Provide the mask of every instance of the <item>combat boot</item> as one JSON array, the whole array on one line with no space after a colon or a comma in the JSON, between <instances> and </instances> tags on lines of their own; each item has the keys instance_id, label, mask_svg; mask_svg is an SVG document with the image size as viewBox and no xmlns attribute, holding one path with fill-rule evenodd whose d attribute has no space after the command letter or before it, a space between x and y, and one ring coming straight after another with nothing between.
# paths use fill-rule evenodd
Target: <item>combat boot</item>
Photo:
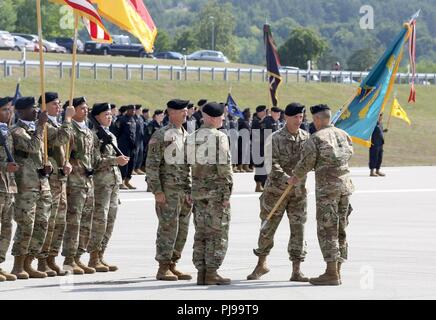
<instances>
[{"instance_id":1,"label":"combat boot","mask_svg":"<svg viewBox=\"0 0 436 320\"><path fill-rule=\"evenodd\" d=\"M376 174L374 169L371 169L370 172L370 176L373 177L378 177L378 174Z\"/></svg>"},{"instance_id":2,"label":"combat boot","mask_svg":"<svg viewBox=\"0 0 436 320\"><path fill-rule=\"evenodd\" d=\"M264 189L261 182L256 182L256 185L255 192L263 192L264 190Z\"/></svg>"},{"instance_id":3,"label":"combat boot","mask_svg":"<svg viewBox=\"0 0 436 320\"><path fill-rule=\"evenodd\" d=\"M128 189L132 190L136 190L137 188L130 184L130 179L126 179L125 181L125 185L126 185Z\"/></svg>"},{"instance_id":4,"label":"combat boot","mask_svg":"<svg viewBox=\"0 0 436 320\"><path fill-rule=\"evenodd\" d=\"M165 263L159 262L159 268L156 277L157 280L168 281L176 281L179 279L178 278L175 274L174 275L170 269L170 263Z\"/></svg>"},{"instance_id":5,"label":"combat boot","mask_svg":"<svg viewBox=\"0 0 436 320\"><path fill-rule=\"evenodd\" d=\"M290 281L295 282L309 282L309 278L305 277L303 273L300 270L300 261L293 261L292 264L293 269Z\"/></svg>"},{"instance_id":6,"label":"combat boot","mask_svg":"<svg viewBox=\"0 0 436 320\"><path fill-rule=\"evenodd\" d=\"M137 169L134 171L138 174L136 175L145 175L145 171L144 173L141 169Z\"/></svg>"},{"instance_id":7,"label":"combat boot","mask_svg":"<svg viewBox=\"0 0 436 320\"><path fill-rule=\"evenodd\" d=\"M129 188L125 185L125 181L124 180L120 186L120 190L128 190Z\"/></svg>"},{"instance_id":8,"label":"combat boot","mask_svg":"<svg viewBox=\"0 0 436 320\"><path fill-rule=\"evenodd\" d=\"M0 270L0 276L4 277L7 281L13 281L17 280L17 277L16 276L5 271L1 269Z\"/></svg>"},{"instance_id":9,"label":"combat boot","mask_svg":"<svg viewBox=\"0 0 436 320\"><path fill-rule=\"evenodd\" d=\"M87 266L81 262L80 257L81 256L76 256L74 259L74 260L78 267L82 269L85 273L86 274L93 274L97 271L95 269Z\"/></svg>"},{"instance_id":10,"label":"combat boot","mask_svg":"<svg viewBox=\"0 0 436 320\"><path fill-rule=\"evenodd\" d=\"M379 176L382 176L383 177L387 175L379 170L376 170L376 174Z\"/></svg>"},{"instance_id":11,"label":"combat boot","mask_svg":"<svg viewBox=\"0 0 436 320\"><path fill-rule=\"evenodd\" d=\"M199 269L197 273L197 285L205 285L205 280L206 270L204 269Z\"/></svg>"},{"instance_id":12,"label":"combat boot","mask_svg":"<svg viewBox=\"0 0 436 320\"><path fill-rule=\"evenodd\" d=\"M34 259L34 257L33 256L27 255L24 262L24 270L28 273L30 278L46 278L47 276L48 275L44 272L41 272L32 268L32 262Z\"/></svg>"},{"instance_id":13,"label":"combat boot","mask_svg":"<svg viewBox=\"0 0 436 320\"><path fill-rule=\"evenodd\" d=\"M309 282L313 285L330 285L334 286L342 284L340 282L338 271L338 266L337 262L327 262L327 268L324 274L323 274L316 278L310 278Z\"/></svg>"},{"instance_id":14,"label":"combat boot","mask_svg":"<svg viewBox=\"0 0 436 320\"><path fill-rule=\"evenodd\" d=\"M108 267L110 272L114 272L118 270L118 267L114 265L111 265L106 262L105 262L103 257L104 255L104 251L100 251L99 254L100 262L107 267Z\"/></svg>"},{"instance_id":15,"label":"combat boot","mask_svg":"<svg viewBox=\"0 0 436 320\"><path fill-rule=\"evenodd\" d=\"M239 172L243 173L247 172L243 169L243 166L242 165L238 165L237 167L239 171Z\"/></svg>"},{"instance_id":16,"label":"combat boot","mask_svg":"<svg viewBox=\"0 0 436 320\"><path fill-rule=\"evenodd\" d=\"M47 259L47 264L49 268L57 273L57 276L64 276L68 274L68 272L62 269L57 265L55 260L56 256L49 256Z\"/></svg>"},{"instance_id":17,"label":"combat boot","mask_svg":"<svg viewBox=\"0 0 436 320\"><path fill-rule=\"evenodd\" d=\"M233 172L235 173L239 173L240 171L238 167L239 166L233 165L232 166Z\"/></svg>"},{"instance_id":18,"label":"combat boot","mask_svg":"<svg viewBox=\"0 0 436 320\"><path fill-rule=\"evenodd\" d=\"M342 284L341 277L341 267L342 263L340 262L338 262L338 272L339 280L340 284Z\"/></svg>"},{"instance_id":19,"label":"combat boot","mask_svg":"<svg viewBox=\"0 0 436 320\"><path fill-rule=\"evenodd\" d=\"M90 253L90 259L88 265L88 267L90 267L96 270L96 272L108 272L109 270L109 268L101 263L99 256L99 252L98 251L94 251Z\"/></svg>"},{"instance_id":20,"label":"combat boot","mask_svg":"<svg viewBox=\"0 0 436 320\"><path fill-rule=\"evenodd\" d=\"M251 274L247 276L247 280L257 280L261 278L261 276L262 276L270 271L271 270L267 267L266 260L266 256L259 256L257 265L256 266L254 270Z\"/></svg>"},{"instance_id":21,"label":"combat boot","mask_svg":"<svg viewBox=\"0 0 436 320\"><path fill-rule=\"evenodd\" d=\"M84 270L77 265L73 257L65 257L64 264L64 269L68 271L73 273L75 275L82 275L86 272Z\"/></svg>"},{"instance_id":22,"label":"combat boot","mask_svg":"<svg viewBox=\"0 0 436 320\"><path fill-rule=\"evenodd\" d=\"M13 268L11 272L11 274L15 275L18 279L29 279L29 274L25 271L24 270L24 265L25 257L27 256L15 256L14 259L14 263Z\"/></svg>"},{"instance_id":23,"label":"combat boot","mask_svg":"<svg viewBox=\"0 0 436 320\"><path fill-rule=\"evenodd\" d=\"M230 285L231 283L231 279L222 277L217 273L216 269L212 269L208 268L206 272L205 279L205 285Z\"/></svg>"},{"instance_id":24,"label":"combat boot","mask_svg":"<svg viewBox=\"0 0 436 320\"><path fill-rule=\"evenodd\" d=\"M40 258L42 259L38 259L38 265L37 270L41 272L46 273L48 277L53 277L57 276L57 272L53 270L48 266L46 258Z\"/></svg>"},{"instance_id":25,"label":"combat boot","mask_svg":"<svg viewBox=\"0 0 436 320\"><path fill-rule=\"evenodd\" d=\"M2 275L0 275L0 282L2 282L6 281L6 277L5 277Z\"/></svg>"},{"instance_id":26,"label":"combat boot","mask_svg":"<svg viewBox=\"0 0 436 320\"><path fill-rule=\"evenodd\" d=\"M192 278L192 276L186 273L184 273L176 269L176 265L175 263L171 263L170 267L170 271L175 275L177 276L178 280L191 280Z\"/></svg>"},{"instance_id":27,"label":"combat boot","mask_svg":"<svg viewBox=\"0 0 436 320\"><path fill-rule=\"evenodd\" d=\"M254 170L249 167L250 166L246 164L242 166L244 171L247 172L253 172Z\"/></svg>"}]
</instances>

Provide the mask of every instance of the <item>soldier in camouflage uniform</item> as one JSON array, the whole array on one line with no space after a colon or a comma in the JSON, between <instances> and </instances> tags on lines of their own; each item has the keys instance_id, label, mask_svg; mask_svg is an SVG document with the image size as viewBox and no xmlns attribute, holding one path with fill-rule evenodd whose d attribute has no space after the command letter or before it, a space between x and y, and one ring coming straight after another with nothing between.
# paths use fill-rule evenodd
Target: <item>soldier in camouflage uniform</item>
<instances>
[{"instance_id":1,"label":"soldier in camouflage uniform","mask_svg":"<svg viewBox=\"0 0 436 320\"><path fill-rule=\"evenodd\" d=\"M116 138L109 130L112 119L110 104L105 103L95 104L91 110L93 121L96 120L93 131L94 135L94 150L95 154L94 165L95 170L94 177L94 188L95 206L92 225L91 236L88 246L88 251L90 254L90 260L88 266L93 268L98 272L115 271L119 269L114 265L107 264L103 259L103 255L112 234L117 213L118 207L119 186L122 182L121 174L118 166L124 166L128 164L129 158L123 155L117 156L116 152L111 144L117 145Z\"/></svg>"},{"instance_id":2,"label":"soldier in camouflage uniform","mask_svg":"<svg viewBox=\"0 0 436 320\"><path fill-rule=\"evenodd\" d=\"M271 169L266 182L265 188L260 198L260 205L261 209L260 216L262 224L265 220L287 187L287 183L292 174L292 171L300 158L302 148L309 137L308 133L299 128L303 118L304 106L297 103L291 103L286 108L286 126L272 134L272 140L266 148L272 148L272 158L268 159L267 151L265 162ZM304 259L306 254L304 236L304 225L307 219L307 200L305 184L306 178L305 176L291 191L284 200L271 218L260 232L258 242L258 248L254 250L254 254L259 257L257 265L254 270L246 279L251 280L256 280L269 271L266 262L266 258L269 254L274 244L274 236L286 210L291 233L288 244L288 254L293 266L293 270L290 281L305 282L310 281L300 271L300 264Z\"/></svg>"},{"instance_id":3,"label":"soldier in camouflage uniform","mask_svg":"<svg viewBox=\"0 0 436 320\"><path fill-rule=\"evenodd\" d=\"M188 134L182 125L186 121L188 101L180 100L172 100L167 103L169 118L169 124L155 132L149 142L148 153L146 161L146 169L147 181L156 200L156 211L159 221L156 243L156 259L159 263L159 268L156 276L157 280L173 281L178 280L188 280L192 279L191 275L182 272L176 269L176 264L180 258L187 238L192 205L191 196L191 178L190 167L186 160L185 145Z\"/></svg>"},{"instance_id":4,"label":"soldier in camouflage uniform","mask_svg":"<svg viewBox=\"0 0 436 320\"><path fill-rule=\"evenodd\" d=\"M194 222L196 230L194 240L193 262L198 271L197 285L227 285L231 283L230 279L221 277L217 272L225 257L228 245L228 237L230 218L230 199L233 185L231 157L229 143L227 136L218 130L222 125L223 120L224 106L211 101L202 108L204 123L189 140L195 146L195 150L188 150L189 154L196 156L192 169L192 196L194 203Z\"/></svg>"},{"instance_id":5,"label":"soldier in camouflage uniform","mask_svg":"<svg viewBox=\"0 0 436 320\"><path fill-rule=\"evenodd\" d=\"M14 157L21 169L15 173L18 190L15 201L15 209L14 216L17 226L12 251L15 261L12 273L20 279L35 278L45 278L48 274L33 269L31 265L34 258L40 254L46 237L52 199L48 177L52 170L51 164L43 162L44 145L43 138L43 129L47 121L47 112L39 113L39 120L36 124L37 112L34 97L26 97L17 100L15 107L20 119L11 130L14 146Z\"/></svg>"},{"instance_id":6,"label":"soldier in camouflage uniform","mask_svg":"<svg viewBox=\"0 0 436 320\"><path fill-rule=\"evenodd\" d=\"M82 97L73 99L73 105L75 109L75 114L72 121L73 133L70 143L70 162L72 166L72 171L68 178L67 187L67 223L63 241L62 256L65 256L64 267L76 274L88 274L95 273L95 269L88 267L80 261L81 255L85 253L87 248L90 236L94 203L93 165L94 139L92 131L88 128L86 123L88 112L88 106L85 98Z\"/></svg>"},{"instance_id":7,"label":"soldier in camouflage uniform","mask_svg":"<svg viewBox=\"0 0 436 320\"><path fill-rule=\"evenodd\" d=\"M330 124L331 116L330 108L325 105L319 105L311 108L315 125L317 132L313 134L303 148L301 159L294 169L294 176L291 183L296 183L299 179L303 179L310 170L315 169L317 213L317 232L319 244L327 267L325 273L316 278L311 278L310 283L314 285L341 285L340 269L341 265L347 258L346 228L348 224L348 217L351 211L350 198L354 188L350 178L348 163L353 153L352 140L346 132Z\"/></svg>"},{"instance_id":8,"label":"soldier in camouflage uniform","mask_svg":"<svg viewBox=\"0 0 436 320\"><path fill-rule=\"evenodd\" d=\"M75 111L73 107L67 107L65 114L65 120L62 125L58 123L58 117L61 109L58 94L54 92L46 92L45 97L47 106L48 120L47 126L48 146L48 154L49 160L53 167L53 172L49 179L50 186L52 197L51 214L49 219L47 235L41 252L38 256L38 271L44 272L49 276L63 276L67 273L55 264L55 259L59 252L64 234L66 219L66 189L67 177L71 170L71 165L66 162L65 150L65 146L68 142L72 133L72 127L71 120ZM39 98L39 104L42 104L42 97Z\"/></svg>"},{"instance_id":9,"label":"soldier in camouflage uniform","mask_svg":"<svg viewBox=\"0 0 436 320\"><path fill-rule=\"evenodd\" d=\"M0 98L0 134L2 135L0 138L0 220L1 227L0 234L0 263L4 263L10 243L12 235L13 204L14 200L14 196L17 192L17 188L14 173L18 171L19 167L16 163L11 161L13 159L8 159L6 148L12 155L13 149L13 140L7 124L9 122L11 115L11 98L7 97L3 98ZM16 280L16 276L8 273L0 268L0 282L5 280L12 281Z\"/></svg>"}]
</instances>

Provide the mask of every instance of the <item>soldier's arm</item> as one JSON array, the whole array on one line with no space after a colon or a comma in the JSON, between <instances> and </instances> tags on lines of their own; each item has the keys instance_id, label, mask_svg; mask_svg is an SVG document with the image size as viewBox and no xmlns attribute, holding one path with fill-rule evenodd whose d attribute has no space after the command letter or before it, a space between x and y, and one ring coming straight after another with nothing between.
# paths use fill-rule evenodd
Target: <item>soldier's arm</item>
<instances>
[{"instance_id":1,"label":"soldier's arm","mask_svg":"<svg viewBox=\"0 0 436 320\"><path fill-rule=\"evenodd\" d=\"M72 136L72 124L69 122L64 122L60 128L56 128L50 125L47 126L47 128L48 142L50 146L54 146L59 147L65 145L69 140L71 134Z\"/></svg>"},{"instance_id":2,"label":"soldier's arm","mask_svg":"<svg viewBox=\"0 0 436 320\"><path fill-rule=\"evenodd\" d=\"M154 133L149 142L148 148L148 152L146 162L146 171L147 181L153 194L164 192L162 186L160 179L160 165L162 160L164 156L163 136L161 136L159 131Z\"/></svg>"},{"instance_id":3,"label":"soldier's arm","mask_svg":"<svg viewBox=\"0 0 436 320\"><path fill-rule=\"evenodd\" d=\"M104 156L101 151L102 142L100 141L95 132L93 132L94 148L94 152L93 167L98 170L102 167L112 166L117 165L116 157L114 156Z\"/></svg>"},{"instance_id":4,"label":"soldier's arm","mask_svg":"<svg viewBox=\"0 0 436 320\"><path fill-rule=\"evenodd\" d=\"M231 161L231 155L230 151L229 144L227 137L223 134L220 138L220 151L222 150L226 152L226 163L222 164L223 163L218 162L217 169L218 177L221 179L223 188L222 187L223 197L223 201L230 201L230 199L233 187L233 175Z\"/></svg>"},{"instance_id":5,"label":"soldier's arm","mask_svg":"<svg viewBox=\"0 0 436 320\"><path fill-rule=\"evenodd\" d=\"M268 145L272 145L271 169L270 176L270 177L276 181L280 181L282 185L283 184L286 184L288 180L290 177L283 169L280 164L280 151L279 149L280 141L277 135L273 135L272 139L272 142L268 142L266 146L266 151L268 147ZM265 159L265 162L268 166L269 159Z\"/></svg>"},{"instance_id":6,"label":"soldier's arm","mask_svg":"<svg viewBox=\"0 0 436 320\"><path fill-rule=\"evenodd\" d=\"M310 171L315 168L317 157L317 151L316 146L313 139L309 139L304 145L302 152L302 154L300 160L297 164L293 171L294 175L299 179L303 178Z\"/></svg>"},{"instance_id":7,"label":"soldier's arm","mask_svg":"<svg viewBox=\"0 0 436 320\"><path fill-rule=\"evenodd\" d=\"M36 154L40 152L42 142L43 134L43 130L38 127L38 128L34 134L30 136L26 133L24 129L20 128L17 129L12 132L14 146L14 150L18 150L23 151L29 153Z\"/></svg>"}]
</instances>

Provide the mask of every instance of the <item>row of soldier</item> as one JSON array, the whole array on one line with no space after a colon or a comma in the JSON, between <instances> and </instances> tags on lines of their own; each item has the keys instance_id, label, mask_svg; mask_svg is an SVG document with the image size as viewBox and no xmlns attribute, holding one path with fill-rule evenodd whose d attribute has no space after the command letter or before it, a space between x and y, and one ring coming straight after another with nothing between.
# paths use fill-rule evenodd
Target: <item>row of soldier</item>
<instances>
[{"instance_id":1,"label":"row of soldier","mask_svg":"<svg viewBox=\"0 0 436 320\"><path fill-rule=\"evenodd\" d=\"M217 272L226 254L230 219L230 197L233 189L232 166L228 136L219 130L223 125L225 105L216 103L206 103L201 110L203 118L201 128L193 133L194 137L205 134L217 140L218 149L225 152L227 161L208 163L196 158L192 166L187 162L175 164L163 161L166 148L177 142L185 144L188 134L183 126L187 118L189 101L173 100L168 103L168 125L156 131L149 142L146 169L150 188L156 198L156 210L159 221L156 245L156 260L160 263L156 278L162 280L192 279L190 275L176 269L176 264L180 258L186 240L191 212L194 216L195 232L193 262L198 271L197 284L230 284L230 279L222 278ZM247 278L256 279L269 271L266 265L266 258L273 245L274 233L286 209L288 214L291 230L289 253L293 266L292 281L309 281L299 270L305 255L304 236L304 224L306 220L306 203L305 176L310 170L315 169L317 185L317 206L318 238L327 266L326 274L311 280L312 284L340 284L339 271L341 263L346 259L346 246L345 229L351 207L348 198L352 190L348 169L348 161L352 153L351 141L346 133L330 125L331 110L322 105L311 108L314 115L314 125L319 131L311 137L301 128L305 108L298 104L289 104L285 111L286 125L275 133L272 140L272 170L265 183L265 189L260 197L262 223L266 222L268 213L288 184L296 185L259 236L258 248L254 252L259 258L256 268ZM102 257L112 230L117 206L119 175L117 165L124 166L130 161L128 157L115 155L113 148L114 137L108 141L96 132L91 133L85 123L87 108L86 101L82 98L73 100L74 110L67 108L64 125L55 127L66 132L69 125L76 130L70 137L71 158L72 170L60 165L59 174L70 175L68 179L67 205L67 224L62 255L66 256L63 264L77 274L102 270L110 266L103 261ZM43 240L44 219L47 215L44 205L34 205L29 213L34 216L33 231L21 232L19 217L15 214L18 227L12 254L16 257L12 274L25 279L27 273L37 277L49 269L62 273L61 269L54 264L57 249L49 250L46 256L41 247L49 242L56 245L55 237L50 235L50 223L46 223L49 230ZM41 181L53 168L47 168L42 172L41 136L39 128L47 121L41 112L35 133L27 131L28 141L39 142L39 156L33 167ZM8 142L13 144L15 128L22 128L35 118L35 108L30 98L16 104L17 110L29 110L27 116L19 111L20 120L13 130ZM110 106L106 104L94 105L92 112L108 134L111 117ZM29 245L24 257L14 249L21 233ZM51 213L50 218L55 230L63 215ZM80 260L80 256L88 250L92 255L87 267ZM97 176L103 173L109 178L98 189ZM31 262L36 255L39 259L38 271L31 268ZM168 131L176 132L169 141L165 138ZM8 167L7 172L17 171L17 182L20 170ZM48 95L48 113L53 100ZM94 188L95 192L95 210L92 210ZM202 140L190 139L196 144L201 144ZM94 156L92 152L93 147L100 151ZM19 192L16 203L22 200ZM98 213L99 202L103 209ZM60 149L68 141L62 141ZM2 247L7 249L7 240ZM56 138L62 136L57 131Z\"/></svg>"}]
</instances>

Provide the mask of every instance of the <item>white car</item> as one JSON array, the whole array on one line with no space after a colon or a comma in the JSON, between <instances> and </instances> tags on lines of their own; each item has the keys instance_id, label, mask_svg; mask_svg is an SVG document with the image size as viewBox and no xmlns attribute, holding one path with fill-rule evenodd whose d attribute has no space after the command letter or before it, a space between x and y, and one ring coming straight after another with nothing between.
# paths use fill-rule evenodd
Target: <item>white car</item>
<instances>
[{"instance_id":1,"label":"white car","mask_svg":"<svg viewBox=\"0 0 436 320\"><path fill-rule=\"evenodd\" d=\"M15 46L14 45L14 50L21 51L23 51L25 47L25 50L30 52L34 52L38 51L37 48L39 46L32 41L31 41L19 36L14 36Z\"/></svg>"},{"instance_id":2,"label":"white car","mask_svg":"<svg viewBox=\"0 0 436 320\"><path fill-rule=\"evenodd\" d=\"M201 50L193 53L187 56L188 61L189 60L194 60L211 61L218 62L229 63L228 59L223 53L219 51L205 50Z\"/></svg>"},{"instance_id":3,"label":"white car","mask_svg":"<svg viewBox=\"0 0 436 320\"><path fill-rule=\"evenodd\" d=\"M15 42L13 36L7 31L0 31L0 49L13 50L15 45Z\"/></svg>"}]
</instances>

